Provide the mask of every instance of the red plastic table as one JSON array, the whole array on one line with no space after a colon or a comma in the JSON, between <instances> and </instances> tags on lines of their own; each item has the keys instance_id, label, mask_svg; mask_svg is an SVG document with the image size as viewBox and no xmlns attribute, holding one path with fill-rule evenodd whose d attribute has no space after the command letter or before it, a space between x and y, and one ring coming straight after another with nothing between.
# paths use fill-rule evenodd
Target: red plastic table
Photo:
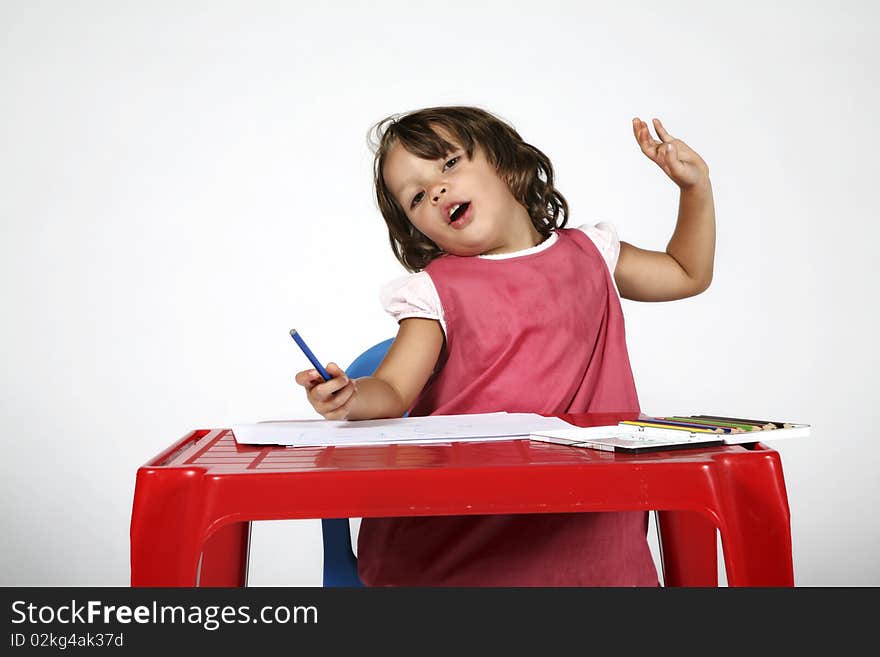
<instances>
[{"instance_id":1,"label":"red plastic table","mask_svg":"<svg viewBox=\"0 0 880 657\"><path fill-rule=\"evenodd\" d=\"M230 429L194 430L144 465L137 472L131 524L131 586L246 586L250 521L317 518L632 510L657 510L665 586L718 586L715 528L720 532L729 586L793 586L789 508L779 453L759 443L627 455L523 440L358 447L294 448L237 444ZM612 425L635 414L567 414L559 417L579 426Z\"/></svg>"}]
</instances>

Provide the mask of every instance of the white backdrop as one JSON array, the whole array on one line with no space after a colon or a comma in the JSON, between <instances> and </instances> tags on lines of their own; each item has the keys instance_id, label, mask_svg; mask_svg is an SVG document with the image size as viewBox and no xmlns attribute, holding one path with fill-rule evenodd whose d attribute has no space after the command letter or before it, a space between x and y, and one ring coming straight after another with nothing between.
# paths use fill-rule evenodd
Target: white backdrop
<instances>
[{"instance_id":1,"label":"white backdrop","mask_svg":"<svg viewBox=\"0 0 880 657\"><path fill-rule=\"evenodd\" d=\"M190 430L272 418L317 417L291 377L308 363L286 332L298 327L321 359L347 365L363 348L393 335L397 327L377 302L380 285L405 271L394 261L372 193L367 128L385 115L440 104L473 104L498 114L550 157L571 210L571 225L611 220L625 241L663 251L676 222L679 189L636 146L630 119L656 117L707 160L716 197L717 247L714 283L696 298L657 305L624 301L630 353L643 411L655 414L704 412L809 422L812 438L779 443L791 507L797 585L880 585L879 458L871 425L877 414L877 280L872 255L879 235L876 208L878 8L871 2L764 2L745 8L707 3L461 2L288 3L278 2L47 2L3 0L0 7L0 210L3 231L2 324L2 585L127 585L129 574L129 525L136 468ZM320 529L318 520L254 524L251 585L320 585Z\"/></svg>"}]
</instances>

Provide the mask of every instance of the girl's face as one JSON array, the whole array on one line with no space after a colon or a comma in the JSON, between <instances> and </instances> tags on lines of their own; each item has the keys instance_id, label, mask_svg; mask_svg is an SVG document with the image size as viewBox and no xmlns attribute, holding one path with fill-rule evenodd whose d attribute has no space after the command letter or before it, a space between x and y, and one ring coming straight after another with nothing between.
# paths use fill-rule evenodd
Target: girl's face
<instances>
[{"instance_id":1,"label":"girl's face","mask_svg":"<svg viewBox=\"0 0 880 657\"><path fill-rule=\"evenodd\" d=\"M439 160L424 160L410 153L398 142L388 151L382 174L386 185L403 209L414 226L447 253L463 256L511 252L535 246L542 239L533 225L525 207L518 203L506 184L498 175L479 145L475 146L473 159L468 160L465 152L451 136L437 130L449 142L455 144L455 150ZM462 208L454 212L458 204Z\"/></svg>"}]
</instances>

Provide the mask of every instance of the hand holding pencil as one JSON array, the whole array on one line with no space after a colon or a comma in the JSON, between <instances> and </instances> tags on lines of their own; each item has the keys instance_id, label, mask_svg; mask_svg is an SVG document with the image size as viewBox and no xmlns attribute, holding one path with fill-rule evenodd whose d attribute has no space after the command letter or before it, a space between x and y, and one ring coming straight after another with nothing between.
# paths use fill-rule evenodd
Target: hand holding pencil
<instances>
[{"instance_id":1,"label":"hand holding pencil","mask_svg":"<svg viewBox=\"0 0 880 657\"><path fill-rule=\"evenodd\" d=\"M295 377L295 382L306 389L307 397L313 408L327 420L343 420L347 419L352 404L357 394L357 384L355 380L349 379L344 371L335 363L329 363L325 369L317 359L295 329L291 329L290 335L299 346L315 368L298 372Z\"/></svg>"},{"instance_id":2,"label":"hand holding pencil","mask_svg":"<svg viewBox=\"0 0 880 657\"><path fill-rule=\"evenodd\" d=\"M349 379L344 371L337 365L331 362L327 366L325 370L333 376L329 381L325 381L319 372L315 369L304 370L296 374L295 381L306 389L308 400L318 413L328 420L343 420L347 419L351 406L357 394L357 384L355 380Z\"/></svg>"}]
</instances>

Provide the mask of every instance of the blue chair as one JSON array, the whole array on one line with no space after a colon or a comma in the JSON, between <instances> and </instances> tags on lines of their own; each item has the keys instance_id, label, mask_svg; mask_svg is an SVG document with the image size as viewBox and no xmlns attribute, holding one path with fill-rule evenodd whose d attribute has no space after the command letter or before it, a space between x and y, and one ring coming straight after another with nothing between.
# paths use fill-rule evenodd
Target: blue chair
<instances>
[{"instance_id":1,"label":"blue chair","mask_svg":"<svg viewBox=\"0 0 880 657\"><path fill-rule=\"evenodd\" d=\"M335 519L322 519L323 552L324 556L323 587L363 587L358 575L357 562L351 542L349 518L337 518ZM393 341L392 338L375 345L358 356L345 371L350 378L355 378L372 375L383 359Z\"/></svg>"}]
</instances>

